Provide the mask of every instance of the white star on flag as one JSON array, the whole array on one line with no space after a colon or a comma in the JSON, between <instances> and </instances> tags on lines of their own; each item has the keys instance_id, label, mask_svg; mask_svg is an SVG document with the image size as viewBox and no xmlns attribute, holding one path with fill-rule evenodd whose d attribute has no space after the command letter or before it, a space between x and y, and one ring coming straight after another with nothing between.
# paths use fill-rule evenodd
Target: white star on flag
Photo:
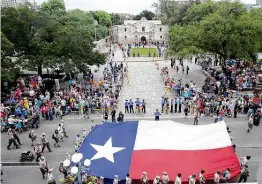
<instances>
[{"instance_id":1,"label":"white star on flag","mask_svg":"<svg viewBox=\"0 0 262 184\"><path fill-rule=\"evenodd\" d=\"M90 143L90 145L98 152L90 159L92 160L101 159L99 158L104 158L112 162L113 164L114 162L114 153L116 153L123 150L124 149L126 148L124 147L113 147L112 144L112 139L111 136L103 146L99 145L93 144Z\"/></svg>"}]
</instances>

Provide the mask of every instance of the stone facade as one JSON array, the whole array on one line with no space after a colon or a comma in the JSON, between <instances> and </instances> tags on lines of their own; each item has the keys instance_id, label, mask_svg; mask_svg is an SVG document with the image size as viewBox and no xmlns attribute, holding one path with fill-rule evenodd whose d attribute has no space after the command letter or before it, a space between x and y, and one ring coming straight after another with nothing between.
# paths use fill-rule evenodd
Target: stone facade
<instances>
[{"instance_id":1,"label":"stone facade","mask_svg":"<svg viewBox=\"0 0 262 184\"><path fill-rule=\"evenodd\" d=\"M155 43L157 42L162 43L166 41L168 34L168 26L166 25L162 25L160 20L148 20L144 17L140 20L126 20L123 25L120 25L112 26L109 31L110 37L113 43L130 44L137 43L145 41L147 43Z\"/></svg>"}]
</instances>

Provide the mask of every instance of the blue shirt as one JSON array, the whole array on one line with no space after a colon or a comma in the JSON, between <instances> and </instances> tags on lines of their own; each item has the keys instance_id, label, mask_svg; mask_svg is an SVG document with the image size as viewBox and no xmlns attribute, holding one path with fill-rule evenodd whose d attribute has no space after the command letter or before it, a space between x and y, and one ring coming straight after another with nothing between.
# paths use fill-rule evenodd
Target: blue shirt
<instances>
[{"instance_id":1,"label":"blue shirt","mask_svg":"<svg viewBox=\"0 0 262 184\"><path fill-rule=\"evenodd\" d=\"M140 105L140 101L138 100L135 102L136 106Z\"/></svg>"},{"instance_id":2,"label":"blue shirt","mask_svg":"<svg viewBox=\"0 0 262 184\"><path fill-rule=\"evenodd\" d=\"M129 101L129 106L133 106L133 102L131 101Z\"/></svg>"},{"instance_id":3,"label":"blue shirt","mask_svg":"<svg viewBox=\"0 0 262 184\"><path fill-rule=\"evenodd\" d=\"M125 106L126 108L129 104L129 102L125 102Z\"/></svg>"},{"instance_id":4,"label":"blue shirt","mask_svg":"<svg viewBox=\"0 0 262 184\"><path fill-rule=\"evenodd\" d=\"M153 114L156 116L160 116L161 114L161 113L157 111Z\"/></svg>"}]
</instances>

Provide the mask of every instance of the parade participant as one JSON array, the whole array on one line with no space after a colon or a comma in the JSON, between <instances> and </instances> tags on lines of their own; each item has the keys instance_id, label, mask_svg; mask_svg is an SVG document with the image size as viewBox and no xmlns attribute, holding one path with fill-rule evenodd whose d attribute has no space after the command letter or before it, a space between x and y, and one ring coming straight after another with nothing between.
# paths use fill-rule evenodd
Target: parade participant
<instances>
[{"instance_id":1,"label":"parade participant","mask_svg":"<svg viewBox=\"0 0 262 184\"><path fill-rule=\"evenodd\" d=\"M41 171L43 179L46 179L46 175L48 171L48 167L47 162L44 157L45 156L41 156L39 162L40 171Z\"/></svg>"},{"instance_id":2,"label":"parade participant","mask_svg":"<svg viewBox=\"0 0 262 184\"><path fill-rule=\"evenodd\" d=\"M76 139L74 146L75 148L75 152L77 152L81 144L81 138L79 134L77 134Z\"/></svg>"},{"instance_id":3,"label":"parade participant","mask_svg":"<svg viewBox=\"0 0 262 184\"><path fill-rule=\"evenodd\" d=\"M194 114L194 125L198 125L198 118L199 120L197 110Z\"/></svg>"},{"instance_id":4,"label":"parade participant","mask_svg":"<svg viewBox=\"0 0 262 184\"><path fill-rule=\"evenodd\" d=\"M126 177L126 184L131 184L132 183L132 179L131 179L129 174L127 174Z\"/></svg>"},{"instance_id":5,"label":"parade participant","mask_svg":"<svg viewBox=\"0 0 262 184\"><path fill-rule=\"evenodd\" d=\"M243 182L241 181L246 182L248 177L249 177L250 173L250 171L248 167L248 165L246 165L242 168L240 176L238 183L242 183Z\"/></svg>"},{"instance_id":6,"label":"parade participant","mask_svg":"<svg viewBox=\"0 0 262 184\"><path fill-rule=\"evenodd\" d=\"M230 170L229 168L223 172L222 177L222 181L226 183L230 180L231 177Z\"/></svg>"},{"instance_id":7,"label":"parade participant","mask_svg":"<svg viewBox=\"0 0 262 184\"><path fill-rule=\"evenodd\" d=\"M34 142L36 142L37 138L36 134L34 130L33 130L29 133L29 137L31 140L31 146L34 146Z\"/></svg>"},{"instance_id":8,"label":"parade participant","mask_svg":"<svg viewBox=\"0 0 262 184\"><path fill-rule=\"evenodd\" d=\"M64 120L61 120L61 127L63 131L64 136L67 138L69 137L67 136L65 127L67 127L67 126L64 122Z\"/></svg>"},{"instance_id":9,"label":"parade participant","mask_svg":"<svg viewBox=\"0 0 262 184\"><path fill-rule=\"evenodd\" d=\"M37 144L34 148L34 150L36 157L36 162L39 162L39 158L43 155L41 155L42 150L42 146L40 142L37 142Z\"/></svg>"},{"instance_id":10,"label":"parade participant","mask_svg":"<svg viewBox=\"0 0 262 184\"><path fill-rule=\"evenodd\" d=\"M185 120L188 116L188 110L189 112L187 104L184 109L185 116Z\"/></svg>"},{"instance_id":11,"label":"parade participant","mask_svg":"<svg viewBox=\"0 0 262 184\"><path fill-rule=\"evenodd\" d=\"M9 128L7 133L9 141L7 148L9 151L10 149L10 147L13 143L14 145L15 147L16 145L16 149L19 149L19 146L18 146L14 137L14 135L11 128Z\"/></svg>"},{"instance_id":12,"label":"parade participant","mask_svg":"<svg viewBox=\"0 0 262 184\"><path fill-rule=\"evenodd\" d=\"M112 122L116 122L116 110L113 108L111 112L111 114Z\"/></svg>"},{"instance_id":13,"label":"parade participant","mask_svg":"<svg viewBox=\"0 0 262 184\"><path fill-rule=\"evenodd\" d=\"M140 113L140 101L138 97L135 102L136 106L136 112L134 113Z\"/></svg>"},{"instance_id":14,"label":"parade participant","mask_svg":"<svg viewBox=\"0 0 262 184\"><path fill-rule=\"evenodd\" d=\"M254 115L252 114L249 116L248 125L247 133L249 133L253 126L253 119Z\"/></svg>"},{"instance_id":15,"label":"parade participant","mask_svg":"<svg viewBox=\"0 0 262 184\"><path fill-rule=\"evenodd\" d=\"M248 165L249 161L251 158L251 156L248 156L240 158L240 162L241 168L242 168L247 165Z\"/></svg>"},{"instance_id":16,"label":"parade participant","mask_svg":"<svg viewBox=\"0 0 262 184\"><path fill-rule=\"evenodd\" d=\"M143 172L141 178L141 180L142 184L148 184L149 182L149 178L148 180L147 173L145 172Z\"/></svg>"},{"instance_id":17,"label":"parade participant","mask_svg":"<svg viewBox=\"0 0 262 184\"><path fill-rule=\"evenodd\" d=\"M126 100L124 106L125 104L125 113L129 113L129 104L128 100Z\"/></svg>"},{"instance_id":18,"label":"parade participant","mask_svg":"<svg viewBox=\"0 0 262 184\"><path fill-rule=\"evenodd\" d=\"M114 177L113 184L118 184L119 180L120 181L118 177L118 175L115 175Z\"/></svg>"},{"instance_id":19,"label":"parade participant","mask_svg":"<svg viewBox=\"0 0 262 184\"><path fill-rule=\"evenodd\" d=\"M164 171L162 177L162 183L164 184L168 184L169 180L169 175L168 177L167 172Z\"/></svg>"},{"instance_id":20,"label":"parade participant","mask_svg":"<svg viewBox=\"0 0 262 184\"><path fill-rule=\"evenodd\" d=\"M204 184L206 180L204 176L205 171L203 170L202 169L199 175L199 178L200 184Z\"/></svg>"},{"instance_id":21,"label":"parade participant","mask_svg":"<svg viewBox=\"0 0 262 184\"><path fill-rule=\"evenodd\" d=\"M97 183L98 184L104 184L104 177L102 176L101 175Z\"/></svg>"},{"instance_id":22,"label":"parade participant","mask_svg":"<svg viewBox=\"0 0 262 184\"><path fill-rule=\"evenodd\" d=\"M158 110L157 108L155 114L154 112L155 120L155 121L159 121L159 118L161 114Z\"/></svg>"},{"instance_id":23,"label":"parade participant","mask_svg":"<svg viewBox=\"0 0 262 184\"><path fill-rule=\"evenodd\" d=\"M176 176L174 184L182 184L181 175L182 177L181 173L177 173L179 174Z\"/></svg>"},{"instance_id":24,"label":"parade participant","mask_svg":"<svg viewBox=\"0 0 262 184\"><path fill-rule=\"evenodd\" d=\"M142 111L141 109L142 113L146 113L146 103L144 99L143 99L141 103L141 104L142 109L141 107Z\"/></svg>"},{"instance_id":25,"label":"parade participant","mask_svg":"<svg viewBox=\"0 0 262 184\"><path fill-rule=\"evenodd\" d=\"M189 184L195 184L196 182L196 175L194 174L190 175L188 178Z\"/></svg>"},{"instance_id":26,"label":"parade participant","mask_svg":"<svg viewBox=\"0 0 262 184\"><path fill-rule=\"evenodd\" d=\"M49 169L48 172L47 178L48 184L56 184L56 182L54 178L53 173L52 174L53 169Z\"/></svg>"},{"instance_id":27,"label":"parade participant","mask_svg":"<svg viewBox=\"0 0 262 184\"><path fill-rule=\"evenodd\" d=\"M64 178L66 178L68 174L67 171L66 167L63 165L63 161L61 161L59 167L59 172L63 174L64 176Z\"/></svg>"},{"instance_id":28,"label":"parade participant","mask_svg":"<svg viewBox=\"0 0 262 184\"><path fill-rule=\"evenodd\" d=\"M118 122L123 122L124 120L124 115L120 110L117 120L118 118Z\"/></svg>"},{"instance_id":29,"label":"parade participant","mask_svg":"<svg viewBox=\"0 0 262 184\"><path fill-rule=\"evenodd\" d=\"M59 139L61 142L64 141L64 136L63 127L62 129L61 125L60 123L57 129L58 130L60 139Z\"/></svg>"},{"instance_id":30,"label":"parade participant","mask_svg":"<svg viewBox=\"0 0 262 184\"><path fill-rule=\"evenodd\" d=\"M47 150L48 148L49 152L52 152L48 139L46 135L46 133L42 133L40 138L42 143L42 147L43 145L42 150L42 154L44 150L47 146Z\"/></svg>"},{"instance_id":31,"label":"parade participant","mask_svg":"<svg viewBox=\"0 0 262 184\"><path fill-rule=\"evenodd\" d=\"M88 175L87 174L83 169L82 174L82 184L88 184Z\"/></svg>"},{"instance_id":32,"label":"parade participant","mask_svg":"<svg viewBox=\"0 0 262 184\"><path fill-rule=\"evenodd\" d=\"M59 143L58 145L59 139L59 134L58 130L55 130L55 131L52 136L52 140L53 138L55 142L54 145L56 147L60 147Z\"/></svg>"},{"instance_id":33,"label":"parade participant","mask_svg":"<svg viewBox=\"0 0 262 184\"><path fill-rule=\"evenodd\" d=\"M134 113L133 104L134 104L132 100L133 99L130 99L129 104L129 111L130 113Z\"/></svg>"},{"instance_id":34,"label":"parade participant","mask_svg":"<svg viewBox=\"0 0 262 184\"><path fill-rule=\"evenodd\" d=\"M16 131L14 130L16 129L12 129L12 132L15 139L19 145L24 145L21 143Z\"/></svg>"},{"instance_id":35,"label":"parade participant","mask_svg":"<svg viewBox=\"0 0 262 184\"><path fill-rule=\"evenodd\" d=\"M177 109L178 99L176 97L174 101L175 101L174 109L174 113L177 113Z\"/></svg>"},{"instance_id":36,"label":"parade participant","mask_svg":"<svg viewBox=\"0 0 262 184\"><path fill-rule=\"evenodd\" d=\"M189 66L187 64L186 71L186 75L188 75L189 71Z\"/></svg>"},{"instance_id":37,"label":"parade participant","mask_svg":"<svg viewBox=\"0 0 262 184\"><path fill-rule=\"evenodd\" d=\"M160 180L160 176L156 176L153 182L153 184L159 184Z\"/></svg>"},{"instance_id":38,"label":"parade participant","mask_svg":"<svg viewBox=\"0 0 262 184\"><path fill-rule=\"evenodd\" d=\"M220 178L220 173L222 172L218 171L214 174L214 182L215 184L219 184Z\"/></svg>"}]
</instances>

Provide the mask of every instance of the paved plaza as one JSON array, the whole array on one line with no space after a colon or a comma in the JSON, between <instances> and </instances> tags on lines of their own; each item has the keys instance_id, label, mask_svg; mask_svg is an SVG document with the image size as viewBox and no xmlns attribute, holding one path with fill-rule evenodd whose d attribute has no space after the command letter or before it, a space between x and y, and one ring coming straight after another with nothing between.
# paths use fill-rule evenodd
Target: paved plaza
<instances>
[{"instance_id":1,"label":"paved plaza","mask_svg":"<svg viewBox=\"0 0 262 184\"><path fill-rule=\"evenodd\" d=\"M143 62L128 62L130 80L129 84L125 84L120 94L117 114L120 110L124 111L124 101L131 98L135 101L135 98L145 99L147 103L147 112L145 116L137 115L125 115L125 120L129 121L134 120L140 120L144 119L149 120L154 120L153 113L156 108L160 108L161 96L163 95L164 91L163 81L159 71L153 61L147 61ZM231 134L234 142L237 146L237 153L239 157L250 155L252 157L250 164L251 174L248 180L250 182L262 182L262 126L254 127L249 134L246 133L247 127L247 117L241 116L236 119L232 118L226 118L225 121L233 131ZM56 119L53 121L42 121L40 128L36 130L36 134L39 135L44 132L46 133L51 143L52 153L46 152L43 153L48 163L49 168L53 168L56 181L58 182L61 175L58 171L59 162L65 160L65 155L68 151L72 155L74 151L74 145L76 134L81 134L84 127L85 128L90 129L91 127L90 120L86 119L79 115L69 115L64 118L69 138L62 142L60 148L54 148L51 138L54 131L58 126L60 119ZM42 179L40 171L37 165L35 166L5 166L3 169L4 173L3 178L7 184L27 183L30 184L45 184L48 182ZM1 134L2 143L1 146L1 159L2 163L19 163L19 157L22 151L32 150L31 144L28 137L29 131L19 134L19 136L23 144L19 150L14 149L8 150L6 149L8 141L6 133ZM182 79L182 83L186 82L195 81L199 86L205 81L200 67L191 63L187 63L184 65L189 65L190 69L188 76L179 71L178 73L174 70L169 74L175 78L175 80ZM159 117L161 119L168 119L185 124L193 124L192 116L187 119L183 118L183 114L170 114ZM199 123L200 125L205 124L209 124L214 122L214 118L208 117L201 117ZM103 116L92 116L91 118L97 124L101 122ZM160 67L161 68L165 66L170 67L170 61L159 61ZM122 57L121 52L117 51L115 58L115 61L121 61ZM99 71L95 76L99 78Z\"/></svg>"}]
</instances>

